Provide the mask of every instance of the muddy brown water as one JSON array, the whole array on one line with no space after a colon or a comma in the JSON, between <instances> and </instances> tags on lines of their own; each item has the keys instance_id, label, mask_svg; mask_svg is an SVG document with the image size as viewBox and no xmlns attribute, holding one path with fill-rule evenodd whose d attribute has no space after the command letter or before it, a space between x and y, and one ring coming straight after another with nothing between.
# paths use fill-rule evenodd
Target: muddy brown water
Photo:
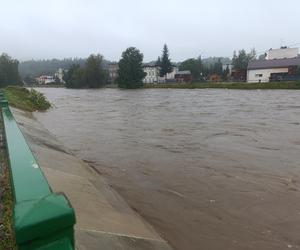
<instances>
[{"instance_id":1,"label":"muddy brown water","mask_svg":"<svg viewBox=\"0 0 300 250\"><path fill-rule=\"evenodd\" d=\"M70 149L77 155L91 163L126 200L130 206L146 219L176 249L184 250L247 249L300 249L300 91L277 90L253 91L225 90L183 90L169 89L123 90L113 89L91 90L70 90L59 88L40 88L56 107L47 112L34 115Z\"/></svg>"}]
</instances>

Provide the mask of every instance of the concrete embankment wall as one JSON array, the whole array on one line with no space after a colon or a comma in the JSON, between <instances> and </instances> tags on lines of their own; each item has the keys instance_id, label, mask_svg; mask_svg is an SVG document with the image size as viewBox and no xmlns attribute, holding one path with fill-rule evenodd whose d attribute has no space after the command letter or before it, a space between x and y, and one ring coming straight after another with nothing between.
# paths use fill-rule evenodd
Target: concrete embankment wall
<instances>
[{"instance_id":1,"label":"concrete embankment wall","mask_svg":"<svg viewBox=\"0 0 300 250\"><path fill-rule=\"evenodd\" d=\"M48 131L33 117L31 113L21 111L16 109L12 109L13 114L40 166L54 192L64 192L70 201L75 211L77 222L75 228L75 232L76 248L92 250L104 249L108 250L112 249L116 250L121 249L166 250L173 249L155 231L152 227L130 208L127 204L105 181L101 176L84 162L76 157L71 153Z\"/></svg>"}]
</instances>

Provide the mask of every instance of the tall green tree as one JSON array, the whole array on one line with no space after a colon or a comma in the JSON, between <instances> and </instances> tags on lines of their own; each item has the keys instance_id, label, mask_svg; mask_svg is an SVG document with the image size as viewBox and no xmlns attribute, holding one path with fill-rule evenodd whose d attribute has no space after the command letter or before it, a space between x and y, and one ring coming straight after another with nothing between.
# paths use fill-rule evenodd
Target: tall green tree
<instances>
[{"instance_id":1,"label":"tall green tree","mask_svg":"<svg viewBox=\"0 0 300 250\"><path fill-rule=\"evenodd\" d=\"M95 88L102 87L105 85L106 77L106 73L104 69L103 68L103 56L99 54L95 55L92 54L87 58L85 66L85 84L90 88Z\"/></svg>"},{"instance_id":2,"label":"tall green tree","mask_svg":"<svg viewBox=\"0 0 300 250\"><path fill-rule=\"evenodd\" d=\"M8 85L17 85L21 84L18 68L19 63L18 60L13 59L9 56L6 54L2 54L0 57L0 87L4 87Z\"/></svg>"},{"instance_id":3,"label":"tall green tree","mask_svg":"<svg viewBox=\"0 0 300 250\"><path fill-rule=\"evenodd\" d=\"M81 68L79 64L72 64L67 72L64 74L63 79L66 83L66 87L69 88L79 88L81 87L80 81L81 83L82 78L84 78L84 73L80 70ZM79 78L79 71L81 75Z\"/></svg>"},{"instance_id":4,"label":"tall green tree","mask_svg":"<svg viewBox=\"0 0 300 250\"><path fill-rule=\"evenodd\" d=\"M164 44L164 45L161 58L160 64L157 66L160 66L160 76L163 77L168 73L172 72L173 67L172 66L171 61L169 57L169 52L168 48L166 44Z\"/></svg>"},{"instance_id":5,"label":"tall green tree","mask_svg":"<svg viewBox=\"0 0 300 250\"><path fill-rule=\"evenodd\" d=\"M232 62L234 69L243 71L247 70L248 65L249 61L256 59L256 53L255 49L252 49L248 55L244 49L243 49L239 51L238 56L235 51L233 57Z\"/></svg>"},{"instance_id":6,"label":"tall green tree","mask_svg":"<svg viewBox=\"0 0 300 250\"><path fill-rule=\"evenodd\" d=\"M107 73L104 69L103 64L103 56L99 54L95 55L91 54L87 59L84 65L76 64L71 65L68 71L64 76L64 80L67 88L97 88L102 87L105 85L107 77Z\"/></svg>"},{"instance_id":7,"label":"tall green tree","mask_svg":"<svg viewBox=\"0 0 300 250\"><path fill-rule=\"evenodd\" d=\"M245 50L243 49L239 51L238 56L235 51L233 57L232 62L234 69L239 70L246 70L248 65L248 58Z\"/></svg>"},{"instance_id":8,"label":"tall green tree","mask_svg":"<svg viewBox=\"0 0 300 250\"><path fill-rule=\"evenodd\" d=\"M143 79L146 75L146 74L143 70L143 55L137 48L133 47L129 47L122 53L122 57L119 62L118 65L119 66L117 82L119 87L122 88L130 88L130 89L143 87Z\"/></svg>"},{"instance_id":9,"label":"tall green tree","mask_svg":"<svg viewBox=\"0 0 300 250\"><path fill-rule=\"evenodd\" d=\"M184 71L182 70L187 70L191 71L191 73L193 77L194 80L201 80L202 76L202 72L203 68L202 65L201 58L195 59L196 58L191 58L182 62L179 67L179 70Z\"/></svg>"}]
</instances>

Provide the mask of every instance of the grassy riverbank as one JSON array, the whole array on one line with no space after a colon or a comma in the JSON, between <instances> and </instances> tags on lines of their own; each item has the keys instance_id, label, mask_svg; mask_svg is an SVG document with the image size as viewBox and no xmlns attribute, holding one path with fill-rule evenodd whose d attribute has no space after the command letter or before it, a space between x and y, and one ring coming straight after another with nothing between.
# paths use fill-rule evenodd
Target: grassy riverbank
<instances>
[{"instance_id":1,"label":"grassy riverbank","mask_svg":"<svg viewBox=\"0 0 300 250\"><path fill-rule=\"evenodd\" d=\"M199 89L212 88L233 89L244 89L248 90L259 89L300 89L300 82L281 82L259 83L233 83L221 82L219 83L177 83L159 84L153 85L155 84L147 84L146 83L145 88L168 88L189 89Z\"/></svg>"},{"instance_id":2,"label":"grassy riverbank","mask_svg":"<svg viewBox=\"0 0 300 250\"><path fill-rule=\"evenodd\" d=\"M8 250L15 249L15 244L12 227L12 215L13 207L12 192L10 184L10 175L8 167L7 155L6 152L5 147L3 147L3 129L2 120L0 120L0 132L2 140L0 142L1 146L0 147L0 162L1 166L0 171L0 250Z\"/></svg>"},{"instance_id":3,"label":"grassy riverbank","mask_svg":"<svg viewBox=\"0 0 300 250\"><path fill-rule=\"evenodd\" d=\"M7 153L4 144L3 125L2 120L0 115L0 166L1 164L0 173L0 250L12 250L16 248L12 226L12 220L13 206L12 191L10 183L10 174L8 164ZM11 106L24 110L29 111L41 110L46 110L52 106L50 104L44 96L44 95L33 89L29 90L25 88L19 87L8 87L4 89L4 93L6 98Z\"/></svg>"},{"instance_id":4,"label":"grassy riverbank","mask_svg":"<svg viewBox=\"0 0 300 250\"><path fill-rule=\"evenodd\" d=\"M5 88L4 93L9 105L23 110L32 112L33 111L44 111L50 108L51 104L47 101L46 97L41 93L33 89L29 90L25 88L21 87L15 87L10 86L10 87Z\"/></svg>"}]
</instances>

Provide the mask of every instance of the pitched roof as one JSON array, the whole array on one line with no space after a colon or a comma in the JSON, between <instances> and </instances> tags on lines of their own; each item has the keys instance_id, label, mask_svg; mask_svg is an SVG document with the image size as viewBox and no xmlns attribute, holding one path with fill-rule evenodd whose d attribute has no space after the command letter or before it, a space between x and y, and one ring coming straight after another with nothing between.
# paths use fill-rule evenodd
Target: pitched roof
<instances>
[{"instance_id":1,"label":"pitched roof","mask_svg":"<svg viewBox=\"0 0 300 250\"><path fill-rule=\"evenodd\" d=\"M152 62L144 63L143 62L143 67L159 67L159 64L158 66L157 61L150 61ZM171 61L171 65L173 68L177 67L177 64L176 63L172 63Z\"/></svg>"},{"instance_id":2,"label":"pitched roof","mask_svg":"<svg viewBox=\"0 0 300 250\"><path fill-rule=\"evenodd\" d=\"M158 67L157 62L155 61L151 61L153 62L145 63L144 62L143 67Z\"/></svg>"},{"instance_id":3,"label":"pitched roof","mask_svg":"<svg viewBox=\"0 0 300 250\"><path fill-rule=\"evenodd\" d=\"M286 58L282 59L264 60L258 60L249 62L248 66L248 70L260 69L277 68L287 67L292 66L296 66L300 65L300 57L295 57L297 58Z\"/></svg>"},{"instance_id":4,"label":"pitched roof","mask_svg":"<svg viewBox=\"0 0 300 250\"><path fill-rule=\"evenodd\" d=\"M187 71L180 71L176 72L176 75L190 75L191 73L191 71L189 70L185 70Z\"/></svg>"}]
</instances>

